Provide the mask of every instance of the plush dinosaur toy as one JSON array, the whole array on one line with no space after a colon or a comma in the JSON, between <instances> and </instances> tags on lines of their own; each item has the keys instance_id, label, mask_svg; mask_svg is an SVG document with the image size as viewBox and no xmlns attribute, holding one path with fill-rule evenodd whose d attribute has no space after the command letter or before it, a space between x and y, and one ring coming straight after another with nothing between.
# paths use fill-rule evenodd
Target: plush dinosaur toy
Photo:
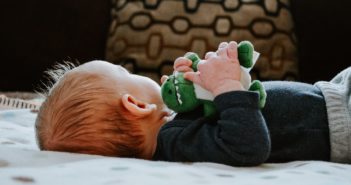
<instances>
[{"instance_id":1,"label":"plush dinosaur toy","mask_svg":"<svg viewBox=\"0 0 351 185\"><path fill-rule=\"evenodd\" d=\"M164 103L171 109L178 113L190 111L203 104L204 110L204 115L210 117L216 114L216 110L213 101L214 97L212 93L199 86L199 85L185 79L182 72L174 72L174 74L170 75L168 79L164 81L161 87L161 93ZM255 52L252 44L248 41L243 41L238 44L238 57L241 67L241 82L243 86L246 90L253 91L258 91L260 99L259 104L260 108L264 108L266 97L266 93L260 81L255 80L251 83L251 77L249 72L258 58L259 54ZM184 56L192 61L192 69L197 72L197 66L200 61L200 59L197 54L189 52Z\"/></svg>"}]
</instances>

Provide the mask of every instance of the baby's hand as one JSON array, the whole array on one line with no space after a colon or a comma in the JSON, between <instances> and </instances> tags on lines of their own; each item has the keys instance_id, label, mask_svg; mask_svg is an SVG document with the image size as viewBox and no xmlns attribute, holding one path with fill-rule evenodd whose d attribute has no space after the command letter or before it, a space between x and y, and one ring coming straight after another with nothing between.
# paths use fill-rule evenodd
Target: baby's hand
<instances>
[{"instance_id":1,"label":"baby's hand","mask_svg":"<svg viewBox=\"0 0 351 185\"><path fill-rule=\"evenodd\" d=\"M173 65L175 71L182 72L191 72L194 70L190 67L192 66L192 61L189 59L185 57L180 57L176 59L174 63L174 67Z\"/></svg>"},{"instance_id":2,"label":"baby's hand","mask_svg":"<svg viewBox=\"0 0 351 185\"><path fill-rule=\"evenodd\" d=\"M197 72L187 72L183 75L186 79L198 84L211 92L216 96L223 93L231 91L240 90L244 90L244 89L240 82L241 70L237 54L237 43L233 41L229 43L224 42L220 44L216 52L208 52L205 57L205 60L200 61Z\"/></svg>"},{"instance_id":3,"label":"baby's hand","mask_svg":"<svg viewBox=\"0 0 351 185\"><path fill-rule=\"evenodd\" d=\"M192 61L189 59L185 57L178 57L175 61L173 66L174 70L174 71L183 72L190 72L195 71L191 68L192 64ZM161 78L161 83L162 83L169 78L168 77L167 75L163 75Z\"/></svg>"}]
</instances>

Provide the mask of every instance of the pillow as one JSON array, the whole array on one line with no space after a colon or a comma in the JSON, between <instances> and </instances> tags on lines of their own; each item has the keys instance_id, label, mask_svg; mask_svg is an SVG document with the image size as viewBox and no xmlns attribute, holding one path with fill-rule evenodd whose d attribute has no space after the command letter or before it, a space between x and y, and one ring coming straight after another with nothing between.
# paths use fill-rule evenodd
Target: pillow
<instances>
[{"instance_id":1,"label":"pillow","mask_svg":"<svg viewBox=\"0 0 351 185\"><path fill-rule=\"evenodd\" d=\"M174 0L170 1L151 0L139 1L114 0L112 12L112 21L107 43L106 58L110 62L123 65L132 72L150 77L157 81L164 74L171 74L173 62L177 57L182 56L188 51L197 52L202 59L206 52L216 50L219 43L233 40L239 42L243 40L249 40L254 44L255 50L261 53L260 57L251 73L254 79L269 80L295 80L298 76L298 69L296 53L296 43L292 18L290 12L289 0L271 0L259 1L255 0L189 1Z\"/></svg>"}]
</instances>

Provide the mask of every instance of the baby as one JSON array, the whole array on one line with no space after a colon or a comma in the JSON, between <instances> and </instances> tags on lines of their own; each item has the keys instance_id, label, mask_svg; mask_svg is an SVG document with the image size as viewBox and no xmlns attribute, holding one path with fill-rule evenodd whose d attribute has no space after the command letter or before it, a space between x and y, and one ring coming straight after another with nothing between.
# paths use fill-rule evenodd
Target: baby
<instances>
[{"instance_id":1,"label":"baby","mask_svg":"<svg viewBox=\"0 0 351 185\"><path fill-rule=\"evenodd\" d=\"M61 70L50 72L56 81L47 93L46 98L39 111L36 123L37 140L41 150L59 151L123 157L132 157L146 159L189 162L213 162L236 166L252 166L267 162L284 162L296 160L318 160L351 163L351 101L350 96L351 68L344 70L330 82L319 82L314 85L294 82L264 82L263 84L267 92L266 106L261 110L258 105L259 97L256 92L245 91L240 82L240 65L237 58L237 42L220 43L217 52L208 52L198 66L198 73L191 70L191 61L184 57L178 58L174 64L174 70L185 73L185 78L200 85L212 93L215 97L214 101L218 114L213 117L204 117L202 108L186 113L177 114L175 117L162 101L159 85L151 79L130 73L121 66L102 61L92 61L72 69L63 66ZM160 81L167 80L166 75Z\"/></svg>"}]
</instances>

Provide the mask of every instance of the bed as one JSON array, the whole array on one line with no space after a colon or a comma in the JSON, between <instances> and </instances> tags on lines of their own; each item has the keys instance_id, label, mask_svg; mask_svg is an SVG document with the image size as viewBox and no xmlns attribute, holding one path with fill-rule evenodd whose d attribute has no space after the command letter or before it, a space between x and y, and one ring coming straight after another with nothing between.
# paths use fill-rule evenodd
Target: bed
<instances>
[{"instance_id":1,"label":"bed","mask_svg":"<svg viewBox=\"0 0 351 185\"><path fill-rule=\"evenodd\" d=\"M267 184L272 185L306 184L311 185L351 185L351 165L317 161L296 161L287 163L275 164L264 164L256 167L244 168L234 167L212 163L180 163L157 161L150 161L137 159L110 157L57 152L40 151L36 145L34 129L34 124L37 112L30 109L2 107L0 111L0 185L25 184L56 184L60 185L75 184L95 185L102 184L106 185L113 184L141 184L145 185L166 184L210 184L263 185Z\"/></svg>"}]
</instances>

